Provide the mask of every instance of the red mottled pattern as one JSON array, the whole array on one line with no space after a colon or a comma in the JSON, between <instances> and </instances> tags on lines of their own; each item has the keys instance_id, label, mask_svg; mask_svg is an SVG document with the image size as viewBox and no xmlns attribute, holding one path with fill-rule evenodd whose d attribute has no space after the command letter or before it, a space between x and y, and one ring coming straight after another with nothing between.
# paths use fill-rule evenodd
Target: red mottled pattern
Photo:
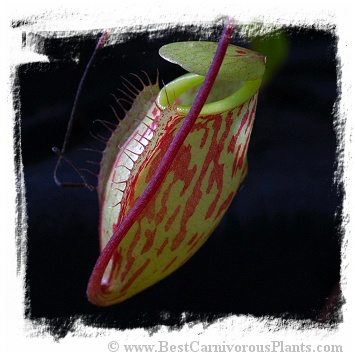
<instances>
[{"instance_id":1,"label":"red mottled pattern","mask_svg":"<svg viewBox=\"0 0 355 357\"><path fill-rule=\"evenodd\" d=\"M213 115L208 115L200 117L182 146L160 188L137 219L127 235L120 244L117 252L111 261L111 271L105 292L107 296L107 304L124 300L167 276L189 259L202 245L217 225L230 204L246 174L246 154L253 124L257 100L256 94L249 101L229 112ZM141 194L149 182L182 122L183 118L176 114L167 116L167 120L163 121L160 110L154 106L152 113L154 123L158 123L154 131L160 140L148 145L149 153L139 161L139 170L135 167L131 170L138 173L129 179L129 184L122 197L119 217L112 224L113 232ZM113 289L117 295L112 294Z\"/></svg>"}]
</instances>

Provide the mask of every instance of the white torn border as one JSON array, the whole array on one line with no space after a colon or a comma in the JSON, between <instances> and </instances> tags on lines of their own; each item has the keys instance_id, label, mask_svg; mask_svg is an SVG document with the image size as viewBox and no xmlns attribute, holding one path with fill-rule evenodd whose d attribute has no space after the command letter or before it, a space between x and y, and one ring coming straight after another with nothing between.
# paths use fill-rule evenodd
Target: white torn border
<instances>
[{"instance_id":1,"label":"white torn border","mask_svg":"<svg viewBox=\"0 0 355 357\"><path fill-rule=\"evenodd\" d=\"M273 341L283 340L285 344L341 344L346 355L355 350L350 337L353 333L354 309L353 261L354 245L351 238L354 226L353 209L354 180L351 180L354 163L351 148L351 139L354 132L354 111L351 105L354 97L352 79L353 72L350 61L354 54L352 19L352 10L339 2L318 2L313 5L308 1L285 2L269 1L243 4L239 1L225 1L207 2L195 5L186 0L175 3L168 1L162 2L126 1L123 5L118 1L106 1L94 6L86 2L75 3L71 0L66 5L47 2L38 4L32 2L16 1L5 2L7 7L2 11L1 28L3 47L1 71L2 124L0 148L2 168L1 179L1 201L10 217L5 216L2 209L2 228L1 263L2 283L0 308L2 345L4 351L28 352L33 351L38 355L58 355L66 352L95 355L107 353L110 340L122 344L118 353L124 353L122 343L153 344L163 340L176 345L195 340L203 344L269 344ZM57 343L43 331L43 338L38 338L38 328L23 319L23 265L20 276L16 275L17 263L16 259L15 224L14 216L16 211L14 204L16 198L13 155L13 131L12 84L13 66L23 63L48 59L30 51L30 46L23 46L22 31L35 31L91 32L109 28L146 27L148 23L156 30L168 22L172 24L208 23L223 15L233 16L239 23L263 22L282 25L301 25L314 24L318 27L336 24L339 41L339 57L341 68L341 98L337 110L338 119L345 122L343 135L345 144L343 150L346 195L344 205L344 223L345 235L342 254L342 289L346 302L343 308L344 323L334 332L304 329L296 322L280 330L280 321L273 319L258 319L246 316L233 316L217 321L207 328L200 324L170 332L164 328L152 336L142 329L130 331L119 331L90 328L77 319L75 335L69 335ZM30 24L14 29L10 29L10 21L26 20ZM30 338L32 329L36 338ZM22 223L27 223L24 216Z\"/></svg>"}]
</instances>

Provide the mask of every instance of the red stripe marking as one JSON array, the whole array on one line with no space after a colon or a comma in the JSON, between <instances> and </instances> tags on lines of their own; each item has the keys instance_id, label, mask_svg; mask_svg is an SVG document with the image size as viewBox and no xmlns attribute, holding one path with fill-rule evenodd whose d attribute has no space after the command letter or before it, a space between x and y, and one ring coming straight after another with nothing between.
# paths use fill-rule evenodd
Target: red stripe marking
<instances>
[{"instance_id":1,"label":"red stripe marking","mask_svg":"<svg viewBox=\"0 0 355 357\"><path fill-rule=\"evenodd\" d=\"M250 127L251 130L251 126L252 126L255 113L256 109L257 101L257 97L255 94L254 97L251 98L248 104L249 107L253 99L254 101L251 111L250 109L250 114L248 119L249 119L247 127L245 130L245 134ZM249 110L248 111L249 113Z\"/></svg>"},{"instance_id":2,"label":"red stripe marking","mask_svg":"<svg viewBox=\"0 0 355 357\"><path fill-rule=\"evenodd\" d=\"M239 55L245 55L247 52L243 50L236 49L235 52Z\"/></svg>"},{"instance_id":3,"label":"red stripe marking","mask_svg":"<svg viewBox=\"0 0 355 357\"><path fill-rule=\"evenodd\" d=\"M235 158L233 162L232 172L232 176L233 178L236 174L238 170L238 166L239 154L241 148L241 144L239 144L238 147Z\"/></svg>"},{"instance_id":4,"label":"red stripe marking","mask_svg":"<svg viewBox=\"0 0 355 357\"><path fill-rule=\"evenodd\" d=\"M180 211L181 207L181 205L179 205L175 210L172 216L168 219L166 224L164 228L164 229L166 232L170 230L171 226L175 220L177 216Z\"/></svg>"},{"instance_id":5,"label":"red stripe marking","mask_svg":"<svg viewBox=\"0 0 355 357\"><path fill-rule=\"evenodd\" d=\"M195 233L188 243L186 244L191 245L192 244L194 240L198 237L198 233Z\"/></svg>"},{"instance_id":6,"label":"red stripe marking","mask_svg":"<svg viewBox=\"0 0 355 357\"><path fill-rule=\"evenodd\" d=\"M121 292L123 292L125 291L132 285L139 275L143 274L142 273L149 264L150 263L150 259L147 259L143 265L136 271L135 271L131 277L123 287L122 286Z\"/></svg>"},{"instance_id":7,"label":"red stripe marking","mask_svg":"<svg viewBox=\"0 0 355 357\"><path fill-rule=\"evenodd\" d=\"M141 254L143 254L149 251L153 245L154 241L154 238L156 234L156 229L152 230L147 229L145 232L146 242L143 248L142 249Z\"/></svg>"},{"instance_id":8,"label":"red stripe marking","mask_svg":"<svg viewBox=\"0 0 355 357\"><path fill-rule=\"evenodd\" d=\"M256 101L255 99L252 110L247 110L242 119L241 125L236 135L234 135L229 146L229 150L233 150L231 145L234 145L234 149L242 129L246 124L245 133L250 129L248 136L243 147L242 148L242 144L239 144L237 150L235 159L233 163L232 172L232 177L234 177L242 166L244 161L245 154L247 149L250 138L256 106ZM239 155L241 148L242 152L240 156Z\"/></svg>"},{"instance_id":9,"label":"red stripe marking","mask_svg":"<svg viewBox=\"0 0 355 357\"><path fill-rule=\"evenodd\" d=\"M192 193L187 200L183 214L182 214L180 231L174 238L170 248L173 251L177 249L186 237L187 229L187 223L191 216L195 213L196 207L199 203L203 195L200 189L201 183L199 179ZM191 162L192 158L191 150L190 145L187 146L183 145L179 151L178 157L176 161L179 165L174 165L174 172L176 172L175 176L184 181L184 187L180 195L184 195L185 192L191 184L197 171L197 166L195 165L190 171L188 168Z\"/></svg>"},{"instance_id":10,"label":"red stripe marking","mask_svg":"<svg viewBox=\"0 0 355 357\"><path fill-rule=\"evenodd\" d=\"M208 130L206 129L204 129L204 133L201 141L200 146L201 149L205 146L207 138L208 138Z\"/></svg>"},{"instance_id":11,"label":"red stripe marking","mask_svg":"<svg viewBox=\"0 0 355 357\"><path fill-rule=\"evenodd\" d=\"M235 192L231 192L226 199L221 205L217 214L215 218L215 220L228 208L230 204L233 199Z\"/></svg>"},{"instance_id":12,"label":"red stripe marking","mask_svg":"<svg viewBox=\"0 0 355 357\"><path fill-rule=\"evenodd\" d=\"M177 259L177 256L175 256L173 260L168 264L167 265L163 270L164 273Z\"/></svg>"},{"instance_id":13,"label":"red stripe marking","mask_svg":"<svg viewBox=\"0 0 355 357\"><path fill-rule=\"evenodd\" d=\"M245 124L249 118L249 111L247 111L243 116L242 120L241 121L240 127L239 127L237 132L232 138L230 143L228 147L228 152L234 152L235 150L235 146L240 135L242 129L245 125ZM232 147L233 143L235 145ZM244 107L243 105L242 107Z\"/></svg>"},{"instance_id":14,"label":"red stripe marking","mask_svg":"<svg viewBox=\"0 0 355 357\"><path fill-rule=\"evenodd\" d=\"M166 246L168 244L169 240L170 239L166 238L163 243L157 251L157 256L159 256L162 252Z\"/></svg>"},{"instance_id":15,"label":"red stripe marking","mask_svg":"<svg viewBox=\"0 0 355 357\"><path fill-rule=\"evenodd\" d=\"M244 159L248 146L249 140L250 140L251 132L251 130L248 135L247 139L243 147L243 150L241 155L238 161L237 169L241 169L243 165Z\"/></svg>"},{"instance_id":16,"label":"red stripe marking","mask_svg":"<svg viewBox=\"0 0 355 357\"><path fill-rule=\"evenodd\" d=\"M201 234L195 241L191 246L188 251L188 253L192 251L200 241L201 239L205 237L205 232Z\"/></svg>"},{"instance_id":17,"label":"red stripe marking","mask_svg":"<svg viewBox=\"0 0 355 357\"><path fill-rule=\"evenodd\" d=\"M228 136L233 123L232 117L234 112L230 111L224 120L226 122L226 126L221 137L219 141L217 139L218 132L223 129L222 128L221 124L216 121L216 125L213 127L214 131L213 141L211 146L216 148L217 152L212 153L207 155L207 160L212 162L214 162L213 168L209 178L209 185L207 189L208 194L212 188L214 183L218 184L217 185L217 194L208 209L205 216L206 221L212 216L216 209L217 204L221 196L223 191L224 175L224 164L219 164L218 162L221 154L224 150L225 143Z\"/></svg>"},{"instance_id":18,"label":"red stripe marking","mask_svg":"<svg viewBox=\"0 0 355 357\"><path fill-rule=\"evenodd\" d=\"M248 169L248 167L247 163L246 163L242 171L242 177L245 175Z\"/></svg>"},{"instance_id":19,"label":"red stripe marking","mask_svg":"<svg viewBox=\"0 0 355 357\"><path fill-rule=\"evenodd\" d=\"M141 228L139 224L137 232L130 245L128 249L126 260L126 265L121 275L121 281L124 281L126 277L126 276L132 267L134 263L136 258L132 255L133 251L139 242L141 238Z\"/></svg>"},{"instance_id":20,"label":"red stripe marking","mask_svg":"<svg viewBox=\"0 0 355 357\"><path fill-rule=\"evenodd\" d=\"M122 251L121 247L118 252L117 250L113 255L112 263L112 267L109 278L109 281L111 281L118 278L117 277L119 272L119 269L122 263L123 259L123 257L121 253Z\"/></svg>"},{"instance_id":21,"label":"red stripe marking","mask_svg":"<svg viewBox=\"0 0 355 357\"><path fill-rule=\"evenodd\" d=\"M228 147L228 153L234 153L235 148L238 138L237 134L236 136L235 134L232 138Z\"/></svg>"}]
</instances>

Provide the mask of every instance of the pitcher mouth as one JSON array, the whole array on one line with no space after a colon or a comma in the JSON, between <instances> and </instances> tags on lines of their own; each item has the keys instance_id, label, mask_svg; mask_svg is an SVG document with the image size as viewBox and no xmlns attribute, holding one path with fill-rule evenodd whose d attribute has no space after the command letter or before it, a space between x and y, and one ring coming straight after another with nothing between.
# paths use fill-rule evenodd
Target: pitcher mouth
<instances>
[{"instance_id":1,"label":"pitcher mouth","mask_svg":"<svg viewBox=\"0 0 355 357\"><path fill-rule=\"evenodd\" d=\"M223 112L228 111L241 105L250 99L258 90L262 81L262 77L255 80L241 82L231 81L216 81L206 103L201 111L200 115L211 115ZM177 78L163 87L160 91L157 98L157 104L159 108L163 110L175 103L177 112L181 115L186 116L190 109L192 104L205 77L194 73L188 73Z\"/></svg>"}]
</instances>

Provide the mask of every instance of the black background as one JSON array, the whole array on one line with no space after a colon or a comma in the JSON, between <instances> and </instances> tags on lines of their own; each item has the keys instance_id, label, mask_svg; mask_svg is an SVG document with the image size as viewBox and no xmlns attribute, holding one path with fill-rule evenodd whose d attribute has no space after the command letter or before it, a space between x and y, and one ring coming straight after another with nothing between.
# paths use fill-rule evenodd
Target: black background
<instances>
[{"instance_id":1,"label":"black background","mask_svg":"<svg viewBox=\"0 0 355 357\"><path fill-rule=\"evenodd\" d=\"M96 193L83 188L58 188L53 181L53 171L57 157L50 151L53 146L61 147L79 81L99 36L77 36L61 39L34 33L38 52L47 54L52 62L48 64L38 63L21 66L18 73L19 105L21 117L19 142L24 166L25 196L28 217L26 291L28 300L27 317L33 320L45 317L49 326L57 336L65 335L72 325L74 317L82 316L89 324L122 328L144 327L149 328L163 324L171 326L181 326L181 313L186 312L186 322L207 321L229 314L272 315L287 318L316 320L338 280L340 272L340 239L341 189L334 185L334 173L337 168L337 143L334 125L334 110L337 98L336 38L331 31L321 31L310 28L286 28L290 46L287 61L271 82L260 93L256 119L248 154L249 172L247 179L220 225L199 252L180 269L156 285L120 304L105 308L94 307L86 300L86 285L98 255L98 206ZM88 75L80 100L70 147L104 148L102 144L92 138L88 132L99 133L101 125L91 123L96 119L114 120L110 106L115 104L111 92L120 97L117 88L123 88L121 75L139 85L137 80L129 73L136 73L143 78L142 69L154 80L158 67L161 79L166 83L185 71L159 58L158 48L167 42L195 39L217 40L221 29L218 25L208 37L205 30L192 27L172 28L153 34L131 32L122 44L106 47L100 51ZM67 153L70 158L80 163L85 159L99 161L99 155L72 149ZM63 164L59 172L62 179L79 180L68 165ZM232 43L246 45L236 36ZM84 168L96 169L92 164L83 163Z\"/></svg>"}]
</instances>

